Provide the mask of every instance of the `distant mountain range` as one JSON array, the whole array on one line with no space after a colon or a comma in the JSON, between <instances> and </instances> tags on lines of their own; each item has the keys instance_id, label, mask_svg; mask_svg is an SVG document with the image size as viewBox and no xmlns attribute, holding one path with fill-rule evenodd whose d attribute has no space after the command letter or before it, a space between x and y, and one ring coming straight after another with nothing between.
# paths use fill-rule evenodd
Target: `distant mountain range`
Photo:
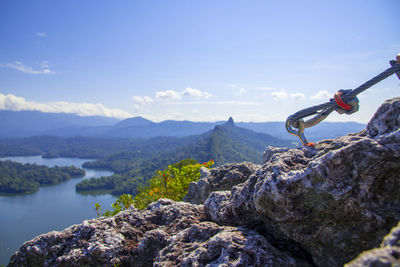
<instances>
[{"instance_id":1,"label":"distant mountain range","mask_svg":"<svg viewBox=\"0 0 400 267\"><path fill-rule=\"evenodd\" d=\"M63 129L76 129L89 127L108 126L114 125L120 121L118 119L99 116L88 116L86 117L73 114L59 113L47 113L36 111L16 111L0 110L0 137L25 137L43 135L47 132L50 132L56 129L61 133Z\"/></svg>"},{"instance_id":2,"label":"distant mountain range","mask_svg":"<svg viewBox=\"0 0 400 267\"><path fill-rule=\"evenodd\" d=\"M291 147L295 146L292 141L280 139L264 133L258 133L235 125L231 117L227 122L217 125L212 129L201 134L181 137L156 137L145 139L99 137L71 137L41 136L21 138L6 138L0 139L0 156L42 155L46 157L64 157L97 158L98 160L85 163L84 167L107 169L114 171L116 175L82 181L76 189L83 191L103 189L111 191L116 194L128 193L135 194L138 186L153 176L156 170L162 169L173 163L189 158L195 159L199 162L204 162L213 159L217 165L236 162L249 161L256 163L261 163L263 150L269 145Z\"/></svg>"},{"instance_id":3,"label":"distant mountain range","mask_svg":"<svg viewBox=\"0 0 400 267\"><path fill-rule=\"evenodd\" d=\"M45 135L49 135L65 137L81 136L90 137L111 137L134 138L148 138L160 136L171 136L180 137L200 134L211 130L217 125L224 122L203 122L181 121L169 120L157 123L151 121L140 117L131 118L120 121L116 119L112 118L97 116L84 117L72 114L56 113L46 113L34 111L0 111L0 137L25 137ZM361 131L366 124L351 122L324 122L307 130L307 137L312 141L338 137L349 133ZM235 125L257 132L265 133L275 137L297 141L296 137L291 136L286 132L284 122L265 122L261 123L249 122L240 122Z\"/></svg>"},{"instance_id":4,"label":"distant mountain range","mask_svg":"<svg viewBox=\"0 0 400 267\"><path fill-rule=\"evenodd\" d=\"M255 132L235 125L231 117L227 122L217 125L213 129L201 134L182 137L154 137L145 139L127 138L93 137L71 137L49 136L39 136L20 138L6 138L0 139L0 156L12 156L35 155L40 154L47 158L59 157L97 158L108 162L119 160L138 161L142 159L154 161L154 155L162 155L161 158L168 159L174 158L170 161L166 160L165 165L190 157L202 162L212 158L219 164L244 160L250 160L254 162L260 162L262 153L266 146L270 145L281 146L294 146L292 141L277 138L267 134ZM120 172L130 168L121 167L115 167L106 164L102 166L94 166L110 169L116 172Z\"/></svg>"}]
</instances>

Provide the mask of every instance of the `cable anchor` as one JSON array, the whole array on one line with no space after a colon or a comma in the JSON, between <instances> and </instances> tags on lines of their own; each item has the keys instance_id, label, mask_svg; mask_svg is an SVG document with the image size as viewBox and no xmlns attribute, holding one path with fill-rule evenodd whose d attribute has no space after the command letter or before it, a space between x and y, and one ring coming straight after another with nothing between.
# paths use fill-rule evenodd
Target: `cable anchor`
<instances>
[{"instance_id":1,"label":"cable anchor","mask_svg":"<svg viewBox=\"0 0 400 267\"><path fill-rule=\"evenodd\" d=\"M319 105L310 107L299 111L287 118L285 126L288 133L298 137L304 146L312 146L315 144L308 142L304 134L305 129L313 126L323 121L329 114L335 110L340 114L353 114L359 110L359 99L355 96L395 73L400 80L400 54L397 54L396 60L392 60L388 63L392 66L378 75L353 90L351 89L344 90L344 89L339 90L330 101ZM310 116L315 116L306 121L303 119Z\"/></svg>"}]
</instances>

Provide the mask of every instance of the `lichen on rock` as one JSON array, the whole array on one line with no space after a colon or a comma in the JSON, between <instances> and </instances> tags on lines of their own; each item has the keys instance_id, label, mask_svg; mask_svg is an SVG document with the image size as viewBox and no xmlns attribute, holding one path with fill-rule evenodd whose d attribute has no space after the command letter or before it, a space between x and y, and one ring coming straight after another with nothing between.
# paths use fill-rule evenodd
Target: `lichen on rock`
<instances>
[{"instance_id":1,"label":"lichen on rock","mask_svg":"<svg viewBox=\"0 0 400 267\"><path fill-rule=\"evenodd\" d=\"M154 266L221 266L312 266L304 261L294 258L272 246L265 237L252 230L238 227L220 226L211 222L202 222L202 223L194 225L172 237L169 245L160 251Z\"/></svg>"},{"instance_id":2,"label":"lichen on rock","mask_svg":"<svg viewBox=\"0 0 400 267\"><path fill-rule=\"evenodd\" d=\"M85 221L80 225L75 225L59 232L52 232L39 236L32 240L24 243L20 250L12 256L9 266L111 266L115 265L126 266L133 264L137 266L151 266L159 250L166 245L169 237L174 235L178 232L200 222L204 218L202 206L162 199L152 204L145 210L139 210L131 208L112 217L103 217Z\"/></svg>"},{"instance_id":3,"label":"lichen on rock","mask_svg":"<svg viewBox=\"0 0 400 267\"><path fill-rule=\"evenodd\" d=\"M238 163L224 165L210 170L206 169L202 169L202 176L199 181L190 183L187 195L185 196L184 200L193 204L203 204L207 199L210 193L215 191L219 191L230 190L234 186L241 183L245 182L248 178L253 172L261 166L248 162L242 162Z\"/></svg>"}]
</instances>

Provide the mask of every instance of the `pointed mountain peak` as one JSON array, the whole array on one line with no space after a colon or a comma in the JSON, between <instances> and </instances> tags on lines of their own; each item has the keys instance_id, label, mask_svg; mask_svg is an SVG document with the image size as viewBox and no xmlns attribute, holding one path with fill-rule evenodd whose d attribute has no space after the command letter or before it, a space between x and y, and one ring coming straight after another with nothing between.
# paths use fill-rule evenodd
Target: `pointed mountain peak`
<instances>
[{"instance_id":1,"label":"pointed mountain peak","mask_svg":"<svg viewBox=\"0 0 400 267\"><path fill-rule=\"evenodd\" d=\"M227 120L226 125L233 126L235 125L234 122L233 118L231 117L229 117L228 122Z\"/></svg>"},{"instance_id":2,"label":"pointed mountain peak","mask_svg":"<svg viewBox=\"0 0 400 267\"><path fill-rule=\"evenodd\" d=\"M222 131L230 130L229 131L233 129L234 128L236 128L234 121L232 117L229 117L228 121L225 122L221 124L215 126L213 130L213 132L219 131L223 130Z\"/></svg>"}]
</instances>

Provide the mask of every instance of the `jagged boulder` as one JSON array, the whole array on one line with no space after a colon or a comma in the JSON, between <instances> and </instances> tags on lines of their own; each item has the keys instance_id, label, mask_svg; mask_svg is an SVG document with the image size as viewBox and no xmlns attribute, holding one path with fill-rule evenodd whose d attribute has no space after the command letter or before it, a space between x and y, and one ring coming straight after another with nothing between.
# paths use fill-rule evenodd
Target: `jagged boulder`
<instances>
[{"instance_id":1,"label":"jagged boulder","mask_svg":"<svg viewBox=\"0 0 400 267\"><path fill-rule=\"evenodd\" d=\"M308 263L299 259L294 258L272 246L265 237L254 231L248 229L237 227L220 226L211 222L202 222L182 231L171 239L169 245L160 251L154 265L158 267L165 266L185 266L189 267L194 266L313 266Z\"/></svg>"},{"instance_id":2,"label":"jagged boulder","mask_svg":"<svg viewBox=\"0 0 400 267\"><path fill-rule=\"evenodd\" d=\"M104 217L85 221L79 225L74 225L60 232L52 232L39 236L32 240L24 243L20 250L13 255L8 266L131 266L151 266L159 250L167 245L170 237L204 219L203 206L186 203L162 199L152 204L145 210L139 210L132 208L122 212L113 217Z\"/></svg>"},{"instance_id":3,"label":"jagged boulder","mask_svg":"<svg viewBox=\"0 0 400 267\"><path fill-rule=\"evenodd\" d=\"M278 266L312 266L307 263L273 247L265 237L254 231L238 227L220 226L211 222L201 222L204 218L203 206L163 199L151 205L145 210L139 210L132 208L122 212L113 217L104 217L85 221L81 224L72 226L60 232L56 231L41 235L30 241L24 243L20 250L13 255L8 266L157 266Z\"/></svg>"},{"instance_id":4,"label":"jagged boulder","mask_svg":"<svg viewBox=\"0 0 400 267\"><path fill-rule=\"evenodd\" d=\"M278 149L269 147L264 155L264 164L246 182L235 187L229 192L213 192L205 203L206 218L222 225L238 225L258 230L271 238L269 240L284 249L304 252L306 257L310 257L315 264L321 266L340 266L354 258L364 250L376 247L385 234L400 220L400 129L400 97L385 102L378 110L364 132L329 140L319 141L314 148L305 147L294 149Z\"/></svg>"},{"instance_id":5,"label":"jagged boulder","mask_svg":"<svg viewBox=\"0 0 400 267\"><path fill-rule=\"evenodd\" d=\"M188 191L184 199L184 201L194 204L203 204L209 196L211 192L218 191L230 190L234 186L238 184L242 183L246 181L250 175L254 173L256 169L261 166L248 162L242 162L240 163L229 164L214 168L211 170L205 169L207 168L202 169L202 176L199 181L190 183Z\"/></svg>"},{"instance_id":6,"label":"jagged boulder","mask_svg":"<svg viewBox=\"0 0 400 267\"><path fill-rule=\"evenodd\" d=\"M394 227L388 235L384 239L381 244L380 248L376 248L362 253L355 259L349 263L344 266L349 267L374 266L385 266L400 267L400 223L395 227Z\"/></svg>"}]
</instances>

